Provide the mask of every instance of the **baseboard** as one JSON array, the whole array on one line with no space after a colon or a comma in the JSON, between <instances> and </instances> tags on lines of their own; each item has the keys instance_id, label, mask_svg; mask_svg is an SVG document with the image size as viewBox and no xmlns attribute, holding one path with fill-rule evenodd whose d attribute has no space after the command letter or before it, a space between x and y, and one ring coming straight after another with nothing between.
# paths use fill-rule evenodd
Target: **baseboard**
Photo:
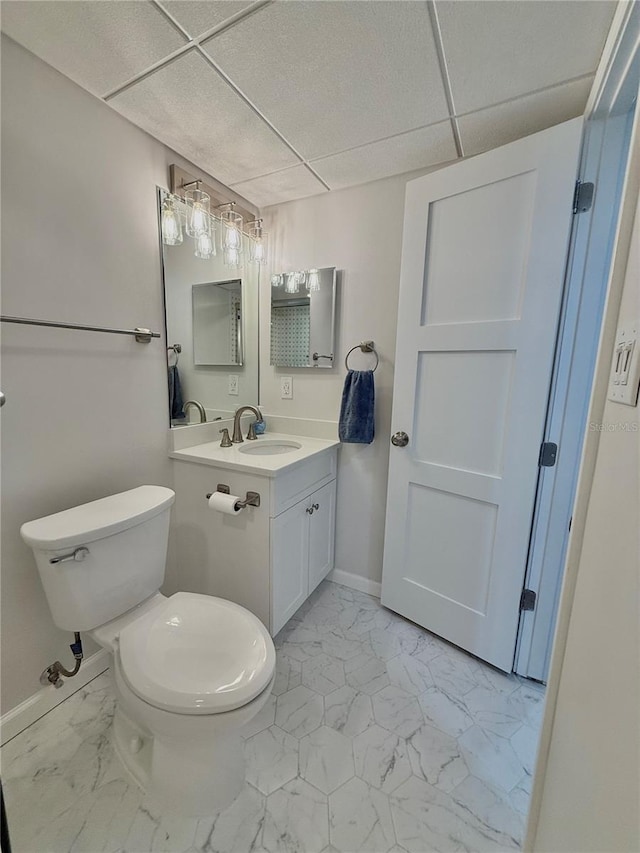
<instances>
[{"instance_id":1,"label":"baseboard","mask_svg":"<svg viewBox=\"0 0 640 853\"><path fill-rule=\"evenodd\" d=\"M0 717L0 743L4 744L80 689L108 668L109 664L109 652L105 649L101 649L84 661L77 676L64 680L64 687L57 689L51 685L44 687L14 708Z\"/></svg>"},{"instance_id":2,"label":"baseboard","mask_svg":"<svg viewBox=\"0 0 640 853\"><path fill-rule=\"evenodd\" d=\"M327 577L327 579L350 588L381 598L381 583L365 578L359 575L334 568Z\"/></svg>"}]
</instances>

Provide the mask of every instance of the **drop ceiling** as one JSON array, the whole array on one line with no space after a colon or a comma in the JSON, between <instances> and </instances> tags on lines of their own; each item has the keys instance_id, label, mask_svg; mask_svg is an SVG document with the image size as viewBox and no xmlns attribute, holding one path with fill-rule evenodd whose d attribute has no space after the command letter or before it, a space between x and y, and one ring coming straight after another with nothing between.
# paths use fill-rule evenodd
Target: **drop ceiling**
<instances>
[{"instance_id":1,"label":"drop ceiling","mask_svg":"<svg viewBox=\"0 0 640 853\"><path fill-rule=\"evenodd\" d=\"M434 166L481 152L582 114L616 5L615 0L437 0L428 3L415 0L179 0L3 0L2 31L170 147L260 207Z\"/></svg>"}]
</instances>

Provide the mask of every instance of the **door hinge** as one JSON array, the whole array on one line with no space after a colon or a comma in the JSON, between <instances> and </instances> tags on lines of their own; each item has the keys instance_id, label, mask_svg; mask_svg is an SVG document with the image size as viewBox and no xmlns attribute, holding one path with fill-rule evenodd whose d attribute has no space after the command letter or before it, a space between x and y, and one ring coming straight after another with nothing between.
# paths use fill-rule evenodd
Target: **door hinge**
<instances>
[{"instance_id":1,"label":"door hinge","mask_svg":"<svg viewBox=\"0 0 640 853\"><path fill-rule=\"evenodd\" d=\"M533 611L535 608L537 595L535 591L528 589L523 589L521 596L520 605L520 611Z\"/></svg>"},{"instance_id":2,"label":"door hinge","mask_svg":"<svg viewBox=\"0 0 640 853\"><path fill-rule=\"evenodd\" d=\"M554 442L543 442L541 446L539 458L539 467L553 467L556 463L558 447Z\"/></svg>"},{"instance_id":3,"label":"door hinge","mask_svg":"<svg viewBox=\"0 0 640 853\"><path fill-rule=\"evenodd\" d=\"M583 182L578 180L576 182L573 201L573 213L576 214L586 212L590 210L592 206L594 193L594 182Z\"/></svg>"}]
</instances>

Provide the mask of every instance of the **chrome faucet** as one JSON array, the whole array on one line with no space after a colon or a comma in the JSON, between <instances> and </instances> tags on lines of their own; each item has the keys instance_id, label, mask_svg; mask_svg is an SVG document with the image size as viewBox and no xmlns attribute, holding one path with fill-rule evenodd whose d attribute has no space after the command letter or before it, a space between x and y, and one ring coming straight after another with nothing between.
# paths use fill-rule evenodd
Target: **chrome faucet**
<instances>
[{"instance_id":1,"label":"chrome faucet","mask_svg":"<svg viewBox=\"0 0 640 853\"><path fill-rule=\"evenodd\" d=\"M187 410L189 406L195 406L199 412L200 418L200 423L206 423L207 419L205 410L203 406L199 401L193 400L189 400L184 403L183 408L183 412L187 415Z\"/></svg>"},{"instance_id":2,"label":"chrome faucet","mask_svg":"<svg viewBox=\"0 0 640 853\"><path fill-rule=\"evenodd\" d=\"M255 440L257 437L255 431L255 423L262 420L262 414L258 408L250 405L246 405L238 408L235 413L234 417L234 421L232 443L242 443L243 439L241 429L240 421L242 414L246 411L252 411L256 418L256 421L250 424L247 436L247 440Z\"/></svg>"}]
</instances>

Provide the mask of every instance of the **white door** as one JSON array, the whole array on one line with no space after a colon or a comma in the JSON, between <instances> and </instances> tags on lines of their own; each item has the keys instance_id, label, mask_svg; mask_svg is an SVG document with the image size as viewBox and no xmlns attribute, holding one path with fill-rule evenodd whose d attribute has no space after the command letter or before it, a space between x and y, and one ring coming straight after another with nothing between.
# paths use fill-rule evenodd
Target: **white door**
<instances>
[{"instance_id":1,"label":"white door","mask_svg":"<svg viewBox=\"0 0 640 853\"><path fill-rule=\"evenodd\" d=\"M582 121L577 119L410 182L406 197L394 389L392 430L408 433L408 445L391 447L381 603L505 671L512 667L545 416L570 230Z\"/></svg>"}]
</instances>

